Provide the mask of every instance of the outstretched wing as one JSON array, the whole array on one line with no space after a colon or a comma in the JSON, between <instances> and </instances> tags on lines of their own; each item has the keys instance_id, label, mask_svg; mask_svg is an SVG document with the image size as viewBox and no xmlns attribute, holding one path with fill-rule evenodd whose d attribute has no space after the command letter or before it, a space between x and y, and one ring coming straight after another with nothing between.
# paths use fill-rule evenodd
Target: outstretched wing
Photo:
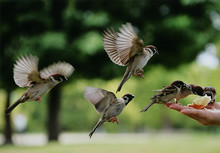
<instances>
[{"instance_id":1,"label":"outstretched wing","mask_svg":"<svg viewBox=\"0 0 220 153\"><path fill-rule=\"evenodd\" d=\"M109 107L111 103L117 101L117 99L114 93L108 91L103 89L92 87L85 87L84 93L84 97L92 104L93 104L97 112L101 114L102 113Z\"/></svg>"},{"instance_id":2,"label":"outstretched wing","mask_svg":"<svg viewBox=\"0 0 220 153\"><path fill-rule=\"evenodd\" d=\"M19 58L18 59L16 62L16 64L14 66L14 80L16 84L20 87L28 87L34 83L35 82L40 82L44 80L40 77L38 70L38 57L31 55L27 55Z\"/></svg>"},{"instance_id":3,"label":"outstretched wing","mask_svg":"<svg viewBox=\"0 0 220 153\"><path fill-rule=\"evenodd\" d=\"M59 62L54 64L53 64L44 69L40 71L40 76L45 79L49 78L52 75L56 74L60 74L66 77L68 77L73 73L74 69L74 68L71 64L64 62Z\"/></svg>"},{"instance_id":4,"label":"outstretched wing","mask_svg":"<svg viewBox=\"0 0 220 153\"><path fill-rule=\"evenodd\" d=\"M140 40L139 39L137 35L134 31L132 25L129 23L123 25L122 26L119 30L120 32L115 33L114 29L106 29L108 30L104 32L103 36L103 40L104 48L111 60L116 64L123 66L127 65L130 59L135 56L135 55L140 54L143 52L143 42Z\"/></svg>"},{"instance_id":5,"label":"outstretched wing","mask_svg":"<svg viewBox=\"0 0 220 153\"><path fill-rule=\"evenodd\" d=\"M117 33L118 37L116 39L116 45L121 61L123 64L127 64L129 60L133 57L138 54L141 54L143 51L143 42L140 40L139 39L132 26L131 23L127 23L123 25L122 26L119 30L120 32Z\"/></svg>"},{"instance_id":6,"label":"outstretched wing","mask_svg":"<svg viewBox=\"0 0 220 153\"><path fill-rule=\"evenodd\" d=\"M116 47L116 38L118 37L116 32L115 32L113 28L109 29L106 30L108 31L104 31L103 36L103 42L104 48L109 57L112 61L112 62L121 66L125 66L125 64L122 64L121 59L120 59L118 51Z\"/></svg>"}]
</instances>

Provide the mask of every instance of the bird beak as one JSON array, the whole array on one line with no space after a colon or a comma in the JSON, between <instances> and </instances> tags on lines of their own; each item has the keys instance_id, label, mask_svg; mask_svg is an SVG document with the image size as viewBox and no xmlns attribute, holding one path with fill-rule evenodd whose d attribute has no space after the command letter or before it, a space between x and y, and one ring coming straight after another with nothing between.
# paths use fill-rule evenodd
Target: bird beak
<instances>
[{"instance_id":1,"label":"bird beak","mask_svg":"<svg viewBox=\"0 0 220 153\"><path fill-rule=\"evenodd\" d=\"M64 80L68 80L67 77L63 77L66 79Z\"/></svg>"},{"instance_id":2,"label":"bird beak","mask_svg":"<svg viewBox=\"0 0 220 153\"><path fill-rule=\"evenodd\" d=\"M153 49L155 55L157 53L159 56L159 53L156 47Z\"/></svg>"}]
</instances>

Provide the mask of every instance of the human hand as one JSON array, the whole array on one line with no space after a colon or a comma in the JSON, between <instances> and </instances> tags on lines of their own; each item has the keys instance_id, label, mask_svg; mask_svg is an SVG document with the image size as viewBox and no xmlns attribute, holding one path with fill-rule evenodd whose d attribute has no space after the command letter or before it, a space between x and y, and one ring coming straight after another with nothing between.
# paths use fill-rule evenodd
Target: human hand
<instances>
[{"instance_id":1,"label":"human hand","mask_svg":"<svg viewBox=\"0 0 220 153\"><path fill-rule=\"evenodd\" d=\"M200 124L205 125L220 125L220 102L216 102L211 104L209 104L203 109L196 109L192 107L183 106L183 105L177 103L169 102L165 105L171 109L177 110L178 111L183 114L187 115L189 117L194 119L200 123Z\"/></svg>"}]
</instances>

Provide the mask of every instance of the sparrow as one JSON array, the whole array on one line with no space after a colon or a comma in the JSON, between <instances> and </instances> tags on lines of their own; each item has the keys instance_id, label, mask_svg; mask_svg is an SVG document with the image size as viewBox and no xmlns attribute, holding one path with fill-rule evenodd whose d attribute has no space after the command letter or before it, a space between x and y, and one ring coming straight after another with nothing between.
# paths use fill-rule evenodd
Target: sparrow
<instances>
[{"instance_id":1,"label":"sparrow","mask_svg":"<svg viewBox=\"0 0 220 153\"><path fill-rule=\"evenodd\" d=\"M127 104L135 97L131 94L126 94L122 97L118 99L116 97L114 93L103 89L92 87L85 87L84 93L84 97L95 107L95 109L101 116L99 120L92 130L89 134L90 139L91 138L93 134L99 126L106 122L111 122L111 123L115 122L118 124L119 122L117 118L117 117L123 110Z\"/></svg>"},{"instance_id":2,"label":"sparrow","mask_svg":"<svg viewBox=\"0 0 220 153\"><path fill-rule=\"evenodd\" d=\"M158 54L157 48L153 45L149 45L144 47L142 46L144 45L143 40L139 39L132 26L131 23L125 23L127 24L123 24L121 28L118 28L120 32L116 32L113 28L105 30L103 34L103 41L104 49L113 63L114 63L121 66L127 66L126 70L120 84L119 85L116 91L116 93L120 91L123 85L131 76L132 75L136 75L137 77L141 76L144 80L143 72L145 71L143 69L152 56L156 53Z\"/></svg>"},{"instance_id":3,"label":"sparrow","mask_svg":"<svg viewBox=\"0 0 220 153\"><path fill-rule=\"evenodd\" d=\"M27 89L25 93L15 102L5 110L5 113L9 114L15 107L21 103L27 102L30 101L37 101L41 102L41 97L47 93L54 87L58 84L65 80L73 73L74 69L72 65L68 63L64 62L61 62L55 63L45 68L39 72L38 69L38 61L39 61L38 57L34 56L30 54L30 55L21 56L16 62L13 70L15 83L20 87L26 87Z\"/></svg>"},{"instance_id":4,"label":"sparrow","mask_svg":"<svg viewBox=\"0 0 220 153\"><path fill-rule=\"evenodd\" d=\"M203 91L202 87L191 84L191 85L186 84L182 81L178 80L174 81L169 85L163 88L158 90L153 90L158 92L154 95L154 96L150 98L151 102L140 112L144 112L148 110L152 105L156 103L160 104L164 104L171 100L175 99L176 103L181 99L185 98L186 97L191 94L194 94L203 96Z\"/></svg>"},{"instance_id":5,"label":"sparrow","mask_svg":"<svg viewBox=\"0 0 220 153\"><path fill-rule=\"evenodd\" d=\"M203 88L204 92L204 96L206 93L206 95L211 97L211 99L210 103L214 103L216 98L216 91L214 87L208 86Z\"/></svg>"}]
</instances>

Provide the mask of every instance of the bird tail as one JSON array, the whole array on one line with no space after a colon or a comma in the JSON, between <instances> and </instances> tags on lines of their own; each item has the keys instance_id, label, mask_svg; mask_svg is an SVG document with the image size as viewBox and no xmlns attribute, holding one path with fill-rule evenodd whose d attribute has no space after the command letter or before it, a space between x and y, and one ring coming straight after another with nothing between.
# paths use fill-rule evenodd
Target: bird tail
<instances>
[{"instance_id":1,"label":"bird tail","mask_svg":"<svg viewBox=\"0 0 220 153\"><path fill-rule=\"evenodd\" d=\"M131 73L127 70L129 69L127 69L121 81L121 82L118 87L116 93L120 91L125 82L131 77Z\"/></svg>"},{"instance_id":2,"label":"bird tail","mask_svg":"<svg viewBox=\"0 0 220 153\"><path fill-rule=\"evenodd\" d=\"M7 114L11 114L9 113L17 106L21 103L25 101L25 99L23 97L23 96L20 98L10 106L5 110L6 115Z\"/></svg>"},{"instance_id":3,"label":"bird tail","mask_svg":"<svg viewBox=\"0 0 220 153\"><path fill-rule=\"evenodd\" d=\"M154 103L152 100L141 112L144 112L148 110Z\"/></svg>"},{"instance_id":4,"label":"bird tail","mask_svg":"<svg viewBox=\"0 0 220 153\"><path fill-rule=\"evenodd\" d=\"M101 120L99 120L95 126L89 134L90 139L91 138L93 134L96 130L97 128L103 124L103 121Z\"/></svg>"}]
</instances>

